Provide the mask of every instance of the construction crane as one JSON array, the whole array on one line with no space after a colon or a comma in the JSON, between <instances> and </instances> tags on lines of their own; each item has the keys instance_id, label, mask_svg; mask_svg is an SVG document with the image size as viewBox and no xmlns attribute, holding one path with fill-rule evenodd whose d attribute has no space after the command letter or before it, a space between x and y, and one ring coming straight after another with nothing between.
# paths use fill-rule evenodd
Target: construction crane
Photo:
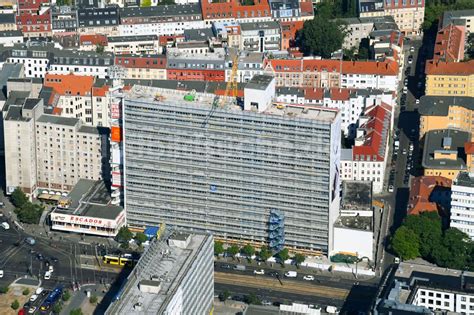
<instances>
[{"instance_id":1,"label":"construction crane","mask_svg":"<svg viewBox=\"0 0 474 315\"><path fill-rule=\"evenodd\" d=\"M214 99L211 110L206 117L201 127L205 127L209 120L212 115L218 107L223 107L224 104L231 91L231 97L235 98L237 97L238 91L237 76L238 66L239 54L237 53L234 57L232 61L232 66L231 73L229 79L226 84L226 88L223 96L219 98L217 95Z\"/></svg>"}]
</instances>

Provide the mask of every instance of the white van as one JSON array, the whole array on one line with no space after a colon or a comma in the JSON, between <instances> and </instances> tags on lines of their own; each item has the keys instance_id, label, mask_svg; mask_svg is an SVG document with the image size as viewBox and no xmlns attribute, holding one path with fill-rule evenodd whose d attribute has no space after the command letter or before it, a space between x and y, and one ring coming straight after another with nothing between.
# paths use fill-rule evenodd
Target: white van
<instances>
[{"instance_id":1,"label":"white van","mask_svg":"<svg viewBox=\"0 0 474 315\"><path fill-rule=\"evenodd\" d=\"M0 270L0 278L3 278L4 274L4 271L2 270Z\"/></svg>"},{"instance_id":2,"label":"white van","mask_svg":"<svg viewBox=\"0 0 474 315\"><path fill-rule=\"evenodd\" d=\"M297 272L295 271L289 271L285 273L285 277L292 278L296 278L297 276Z\"/></svg>"},{"instance_id":3,"label":"white van","mask_svg":"<svg viewBox=\"0 0 474 315\"><path fill-rule=\"evenodd\" d=\"M7 222L3 222L2 224L1 222L1 226L6 230L9 230L10 228L9 224Z\"/></svg>"}]
</instances>

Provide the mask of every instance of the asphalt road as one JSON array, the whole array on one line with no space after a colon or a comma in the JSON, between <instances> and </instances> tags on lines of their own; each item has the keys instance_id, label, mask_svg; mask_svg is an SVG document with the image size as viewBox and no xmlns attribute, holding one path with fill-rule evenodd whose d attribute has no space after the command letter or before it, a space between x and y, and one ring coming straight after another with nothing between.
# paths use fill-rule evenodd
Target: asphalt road
<instances>
[{"instance_id":1,"label":"asphalt road","mask_svg":"<svg viewBox=\"0 0 474 315\"><path fill-rule=\"evenodd\" d=\"M401 106L399 97L394 121L395 129L399 130L399 148L396 152L397 158L390 168L395 171L394 190L392 193L386 193L378 197L385 202L386 208L383 213L382 217L378 216L381 223L381 234L379 247L384 249L378 252L377 260L379 267L378 271L382 273L393 263L395 257L388 248L390 237L400 225L407 214L407 207L409 195L409 187L412 177L422 175L422 170L420 166L420 155L419 128L420 118L417 109L416 99L419 99L424 93L424 69L426 60L432 47L427 40L423 41L411 41L406 43L406 61L403 70L403 74L408 66L410 70L407 76L403 75L400 86L400 92L403 88L404 77L408 77L408 91L405 105ZM409 65L407 60L410 55L413 56L413 63ZM412 166L409 170L407 166L409 159L413 159ZM390 145L392 156L394 155L393 138ZM407 174L411 179L408 183L404 182L404 178ZM413 151L410 155L409 144L413 144ZM415 47L415 52L409 52L410 46Z\"/></svg>"}]
</instances>

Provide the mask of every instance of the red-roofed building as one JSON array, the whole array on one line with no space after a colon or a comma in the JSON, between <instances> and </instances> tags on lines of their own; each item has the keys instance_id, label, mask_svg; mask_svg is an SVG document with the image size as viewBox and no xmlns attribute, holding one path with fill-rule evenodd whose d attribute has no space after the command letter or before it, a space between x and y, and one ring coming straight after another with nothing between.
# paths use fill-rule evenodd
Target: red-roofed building
<instances>
[{"instance_id":1,"label":"red-roofed building","mask_svg":"<svg viewBox=\"0 0 474 315\"><path fill-rule=\"evenodd\" d=\"M114 65L124 68L123 74L125 79L144 79L167 80L167 71L166 66L167 62L166 55L119 55L115 56L115 60Z\"/></svg>"},{"instance_id":2,"label":"red-roofed building","mask_svg":"<svg viewBox=\"0 0 474 315\"><path fill-rule=\"evenodd\" d=\"M96 51L97 46L99 46L99 45L104 47L108 45L107 36L100 34L94 34L90 35L82 34L84 35L80 35L79 43L80 45L79 50L90 51Z\"/></svg>"},{"instance_id":3,"label":"red-roofed building","mask_svg":"<svg viewBox=\"0 0 474 315\"><path fill-rule=\"evenodd\" d=\"M449 25L439 30L437 34L435 42L433 59L436 61L455 62L459 62L464 59L465 41L465 26L449 24Z\"/></svg>"},{"instance_id":4,"label":"red-roofed building","mask_svg":"<svg viewBox=\"0 0 474 315\"><path fill-rule=\"evenodd\" d=\"M72 74L64 75L47 73L45 77L44 82L44 86L52 89L51 104L56 107L53 110L53 114L68 117L79 118L86 124L96 126L108 126L108 103L107 95L108 87L103 80L96 82L95 76L80 76Z\"/></svg>"},{"instance_id":5,"label":"red-roofed building","mask_svg":"<svg viewBox=\"0 0 474 315\"><path fill-rule=\"evenodd\" d=\"M281 50L288 50L288 49L296 46L295 40L297 31L298 31L303 28L304 21L295 21L293 22L281 22Z\"/></svg>"},{"instance_id":6,"label":"red-roofed building","mask_svg":"<svg viewBox=\"0 0 474 315\"><path fill-rule=\"evenodd\" d=\"M35 4L28 2L23 6L19 5L18 12L19 12L16 17L16 21L18 29L22 31L25 37L52 37L51 9L47 6L41 7L39 2Z\"/></svg>"},{"instance_id":7,"label":"red-roofed building","mask_svg":"<svg viewBox=\"0 0 474 315\"><path fill-rule=\"evenodd\" d=\"M236 19L242 22L270 21L272 18L269 4L267 0L255 0L253 5L241 5L240 0L231 0L219 2L214 2L210 0L203 0L201 3L202 13L203 19L210 22L213 21L231 21Z\"/></svg>"},{"instance_id":8,"label":"red-roofed building","mask_svg":"<svg viewBox=\"0 0 474 315\"><path fill-rule=\"evenodd\" d=\"M423 212L438 212L440 215L449 216L448 208L449 209L451 197L450 199L452 181L447 178L439 176L421 176L413 179L411 183L410 192L407 209L408 215L417 215Z\"/></svg>"},{"instance_id":9,"label":"red-roofed building","mask_svg":"<svg viewBox=\"0 0 474 315\"><path fill-rule=\"evenodd\" d=\"M373 181L373 190L376 194L382 192L384 180L385 170L388 153L388 139L393 123L393 107L384 103L380 103L382 104L369 107L365 110L364 115L360 117L358 124L354 146L350 149L341 149L341 180L347 180Z\"/></svg>"},{"instance_id":10,"label":"red-roofed building","mask_svg":"<svg viewBox=\"0 0 474 315\"><path fill-rule=\"evenodd\" d=\"M374 61L346 61L322 59L267 59L265 62L265 71L275 76L277 86L294 87L329 88L348 88L365 89L372 88L390 91L396 91L398 84L398 62L391 60L387 60L382 62Z\"/></svg>"}]
</instances>

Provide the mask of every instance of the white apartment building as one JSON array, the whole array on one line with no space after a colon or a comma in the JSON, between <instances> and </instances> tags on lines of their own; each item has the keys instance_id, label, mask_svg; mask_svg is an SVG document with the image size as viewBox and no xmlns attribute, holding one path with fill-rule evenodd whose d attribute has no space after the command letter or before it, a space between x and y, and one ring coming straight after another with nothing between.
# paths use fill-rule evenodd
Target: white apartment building
<instances>
[{"instance_id":1,"label":"white apartment building","mask_svg":"<svg viewBox=\"0 0 474 315\"><path fill-rule=\"evenodd\" d=\"M54 58L49 69L49 72L55 74L68 74L83 75L96 76L99 78L107 78L110 67L113 66L113 55L109 53L100 54L93 52L59 50L54 53Z\"/></svg>"},{"instance_id":2,"label":"white apartment building","mask_svg":"<svg viewBox=\"0 0 474 315\"><path fill-rule=\"evenodd\" d=\"M116 55L127 54L154 54L161 51L161 48L159 44L159 40L157 35L137 35L133 36L116 36L107 38L108 43L106 47L105 46L105 51L113 53Z\"/></svg>"},{"instance_id":3,"label":"white apartment building","mask_svg":"<svg viewBox=\"0 0 474 315\"><path fill-rule=\"evenodd\" d=\"M121 23L118 27L119 36L152 35L179 35L184 33L184 30L191 29L204 28L205 24L202 18L200 5L197 3L182 5L174 5L147 7L129 7L120 9L120 19Z\"/></svg>"},{"instance_id":4,"label":"white apartment building","mask_svg":"<svg viewBox=\"0 0 474 315\"><path fill-rule=\"evenodd\" d=\"M108 103L106 99L106 93L102 90L107 88L102 79L99 83L100 86L95 87L96 80L94 76L82 76L71 74L50 74L48 73L45 78L43 86L52 88L55 95L52 105L60 110L60 115L64 117L75 118L81 119L84 124L95 126L107 126Z\"/></svg>"},{"instance_id":5,"label":"white apartment building","mask_svg":"<svg viewBox=\"0 0 474 315\"><path fill-rule=\"evenodd\" d=\"M457 178L455 179L451 188L451 210L450 227L457 228L468 235L474 241L474 179L473 174L465 172L459 172Z\"/></svg>"},{"instance_id":6,"label":"white apartment building","mask_svg":"<svg viewBox=\"0 0 474 315\"><path fill-rule=\"evenodd\" d=\"M241 83L245 83L250 81L253 76L263 74L264 72L263 66L264 54L259 52L245 52L239 56L238 62L238 66L236 78L237 82ZM226 82L230 81L230 77L232 72L232 60L227 59L226 64L226 68L225 72ZM229 58L229 56L226 57Z\"/></svg>"},{"instance_id":7,"label":"white apartment building","mask_svg":"<svg viewBox=\"0 0 474 315\"><path fill-rule=\"evenodd\" d=\"M380 193L383 189L385 170L388 153L388 139L392 125L392 110L391 106L382 103L381 105L377 105L366 109L363 116L360 117L354 145L351 149L341 149L341 161L340 176L341 180L373 181L373 193Z\"/></svg>"},{"instance_id":8,"label":"white apartment building","mask_svg":"<svg viewBox=\"0 0 474 315\"><path fill-rule=\"evenodd\" d=\"M398 86L398 71L392 75L387 75L368 73L343 73L341 77L341 87L346 88L350 88L367 89L371 88L384 90L387 91L396 91Z\"/></svg>"},{"instance_id":9,"label":"white apartment building","mask_svg":"<svg viewBox=\"0 0 474 315\"><path fill-rule=\"evenodd\" d=\"M376 105L386 104L391 106L392 110L395 106L395 99L393 93L375 89L342 89L334 88L330 89L314 88L289 88L281 87L277 89L276 101L285 103L300 104L312 104L332 108L338 108L341 112L341 128L347 138L354 138L358 124L359 119L366 109Z\"/></svg>"},{"instance_id":10,"label":"white apartment building","mask_svg":"<svg viewBox=\"0 0 474 315\"><path fill-rule=\"evenodd\" d=\"M31 47L24 44L17 44L12 47L6 47L3 49L7 49L9 54L5 61L11 63L20 63L24 65L25 69L25 77L32 78L43 78L47 71L48 71L49 65L53 58L53 53L54 47L48 44Z\"/></svg>"},{"instance_id":11,"label":"white apartment building","mask_svg":"<svg viewBox=\"0 0 474 315\"><path fill-rule=\"evenodd\" d=\"M277 51L280 49L281 35L280 25L274 21L269 21L267 22L261 22L241 23L240 26L241 26L240 49L248 51L255 52Z\"/></svg>"}]
</instances>

